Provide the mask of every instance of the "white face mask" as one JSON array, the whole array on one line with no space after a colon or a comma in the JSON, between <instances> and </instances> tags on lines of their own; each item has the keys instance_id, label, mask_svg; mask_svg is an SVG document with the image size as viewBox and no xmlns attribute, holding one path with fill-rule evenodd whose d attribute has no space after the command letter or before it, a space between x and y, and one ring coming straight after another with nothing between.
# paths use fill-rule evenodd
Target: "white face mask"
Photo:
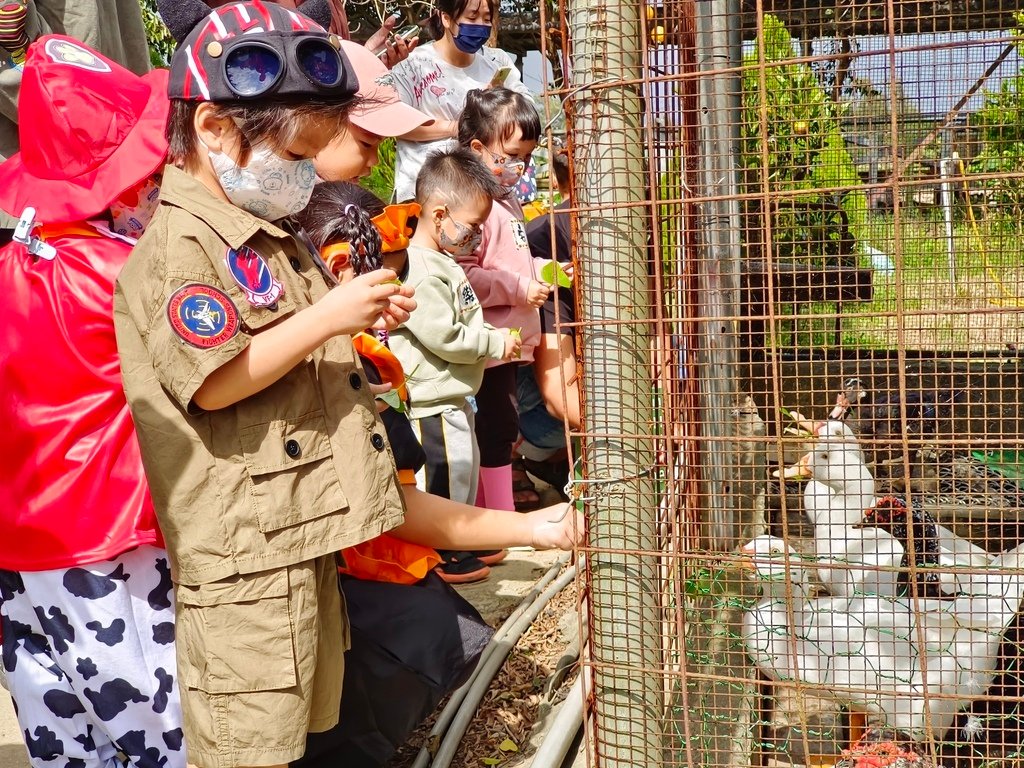
<instances>
[{"instance_id":1,"label":"white face mask","mask_svg":"<svg viewBox=\"0 0 1024 768\"><path fill-rule=\"evenodd\" d=\"M252 150L248 163L243 169L225 154L208 150L213 169L226 196L236 206L268 221L274 221L301 212L308 203L316 181L316 173L312 159L291 161L281 158L268 147Z\"/></svg>"},{"instance_id":2,"label":"white face mask","mask_svg":"<svg viewBox=\"0 0 1024 768\"><path fill-rule=\"evenodd\" d=\"M120 198L110 205L112 224L112 232L137 239L140 237L155 213L158 204L160 187L157 179L151 178L136 190L137 200L134 205L128 205Z\"/></svg>"}]
</instances>

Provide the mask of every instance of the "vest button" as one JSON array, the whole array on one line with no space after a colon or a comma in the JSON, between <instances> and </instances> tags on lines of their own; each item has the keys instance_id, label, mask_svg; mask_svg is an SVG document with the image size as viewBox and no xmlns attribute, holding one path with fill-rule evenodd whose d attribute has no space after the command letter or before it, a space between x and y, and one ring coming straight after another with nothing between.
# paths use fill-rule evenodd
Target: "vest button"
<instances>
[{"instance_id":1,"label":"vest button","mask_svg":"<svg viewBox=\"0 0 1024 768\"><path fill-rule=\"evenodd\" d=\"M289 262L294 271L299 272L301 271L301 263L298 258L293 256L294 257L290 257Z\"/></svg>"},{"instance_id":2,"label":"vest button","mask_svg":"<svg viewBox=\"0 0 1024 768\"><path fill-rule=\"evenodd\" d=\"M349 379L350 386L355 390L359 390L362 385L362 380L358 373L354 372L350 374Z\"/></svg>"},{"instance_id":3,"label":"vest button","mask_svg":"<svg viewBox=\"0 0 1024 768\"><path fill-rule=\"evenodd\" d=\"M293 439L289 439L284 443L285 452L290 458L295 459L301 456L301 447L297 441Z\"/></svg>"},{"instance_id":4,"label":"vest button","mask_svg":"<svg viewBox=\"0 0 1024 768\"><path fill-rule=\"evenodd\" d=\"M385 440L380 434L374 433L370 439L371 444L376 450L381 451L385 448Z\"/></svg>"}]
</instances>

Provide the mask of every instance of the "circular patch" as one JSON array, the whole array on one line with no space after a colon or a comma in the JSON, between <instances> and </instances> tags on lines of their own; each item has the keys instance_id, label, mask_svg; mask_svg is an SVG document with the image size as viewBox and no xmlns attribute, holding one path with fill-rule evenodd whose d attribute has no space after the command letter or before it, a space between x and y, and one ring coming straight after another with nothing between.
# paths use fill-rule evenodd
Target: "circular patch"
<instances>
[{"instance_id":1,"label":"circular patch","mask_svg":"<svg viewBox=\"0 0 1024 768\"><path fill-rule=\"evenodd\" d=\"M240 324L238 312L228 296L221 290L207 285L197 284L187 284L171 294L168 305L168 318L174 332L186 342L200 348L210 348L215 347L229 340L237 333Z\"/></svg>"},{"instance_id":2,"label":"circular patch","mask_svg":"<svg viewBox=\"0 0 1024 768\"><path fill-rule=\"evenodd\" d=\"M273 275L269 266L260 254L248 246L243 246L238 249L228 249L225 256L225 264L232 278L245 294L247 299L253 306L266 307L275 304L283 293L283 286Z\"/></svg>"},{"instance_id":3,"label":"circular patch","mask_svg":"<svg viewBox=\"0 0 1024 768\"><path fill-rule=\"evenodd\" d=\"M47 41L45 45L45 51L52 61L78 67L90 71L104 73L111 72L111 67L91 51L69 40L55 38Z\"/></svg>"}]
</instances>

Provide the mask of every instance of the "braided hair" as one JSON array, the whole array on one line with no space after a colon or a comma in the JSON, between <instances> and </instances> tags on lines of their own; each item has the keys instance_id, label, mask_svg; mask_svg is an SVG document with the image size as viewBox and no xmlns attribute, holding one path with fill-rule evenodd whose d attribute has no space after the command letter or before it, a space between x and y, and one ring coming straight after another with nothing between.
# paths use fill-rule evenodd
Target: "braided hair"
<instances>
[{"instance_id":1,"label":"braided hair","mask_svg":"<svg viewBox=\"0 0 1024 768\"><path fill-rule=\"evenodd\" d=\"M307 231L314 245L319 249L336 242L348 242L351 248L350 264L355 274L359 275L381 268L383 264L380 233L370 218L384 211L384 203L372 193L353 183L343 182L323 182L315 185L309 204L296 218L300 226Z\"/></svg>"}]
</instances>

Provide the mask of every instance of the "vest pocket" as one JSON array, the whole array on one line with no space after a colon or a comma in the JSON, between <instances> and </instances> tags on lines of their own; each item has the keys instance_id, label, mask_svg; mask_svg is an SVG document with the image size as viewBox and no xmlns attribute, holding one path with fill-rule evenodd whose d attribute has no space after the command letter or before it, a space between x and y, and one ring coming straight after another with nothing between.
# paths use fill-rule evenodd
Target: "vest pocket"
<instances>
[{"instance_id":1,"label":"vest pocket","mask_svg":"<svg viewBox=\"0 0 1024 768\"><path fill-rule=\"evenodd\" d=\"M268 533L299 524L348 507L333 460L333 453L322 413L315 412L289 420L279 420L245 428L240 431L241 445L249 474L251 497L259 531Z\"/></svg>"}]
</instances>

